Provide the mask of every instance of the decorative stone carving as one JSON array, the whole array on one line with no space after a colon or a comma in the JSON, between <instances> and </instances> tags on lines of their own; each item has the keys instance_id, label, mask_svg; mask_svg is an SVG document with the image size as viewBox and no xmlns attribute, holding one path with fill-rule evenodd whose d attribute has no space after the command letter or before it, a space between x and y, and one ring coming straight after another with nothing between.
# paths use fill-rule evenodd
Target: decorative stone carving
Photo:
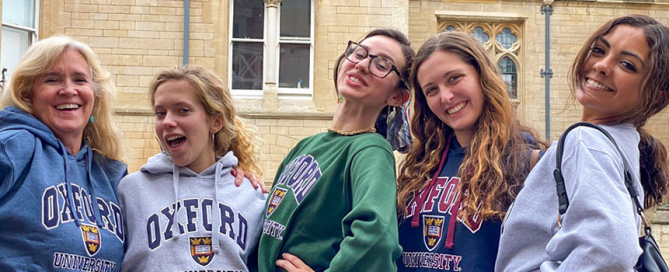
<instances>
[{"instance_id":1,"label":"decorative stone carving","mask_svg":"<svg viewBox=\"0 0 669 272\"><path fill-rule=\"evenodd\" d=\"M281 0L264 0L267 5L267 7L276 7L274 8L278 7L278 5L283 1Z\"/></svg>"}]
</instances>

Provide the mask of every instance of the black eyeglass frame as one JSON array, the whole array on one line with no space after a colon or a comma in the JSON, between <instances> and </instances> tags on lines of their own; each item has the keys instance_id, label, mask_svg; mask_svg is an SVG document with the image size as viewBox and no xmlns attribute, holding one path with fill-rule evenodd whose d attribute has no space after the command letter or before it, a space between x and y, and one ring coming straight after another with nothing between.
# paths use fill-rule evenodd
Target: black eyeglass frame
<instances>
[{"instance_id":1,"label":"black eyeglass frame","mask_svg":"<svg viewBox=\"0 0 669 272\"><path fill-rule=\"evenodd\" d=\"M404 82L400 72L396 66L388 60L383 57L378 55L370 54L368 48L356 42L349 40L347 47L344 53L346 60L352 63L357 64L362 61L368 57L371 58L368 65L368 69L372 75L381 78L386 78L390 73L394 71L397 75L400 81ZM377 56L389 63L391 67L387 73L382 77L375 74L371 72L371 65L373 61ZM348 58L353 53L347 54L352 44L365 50L366 56L362 58L363 59L357 62Z\"/></svg>"}]
</instances>

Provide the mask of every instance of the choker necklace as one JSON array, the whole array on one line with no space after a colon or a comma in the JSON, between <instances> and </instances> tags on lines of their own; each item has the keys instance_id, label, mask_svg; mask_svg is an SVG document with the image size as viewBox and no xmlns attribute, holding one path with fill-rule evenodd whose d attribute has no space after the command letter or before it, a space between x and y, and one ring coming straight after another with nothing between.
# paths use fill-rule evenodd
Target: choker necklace
<instances>
[{"instance_id":1,"label":"choker necklace","mask_svg":"<svg viewBox=\"0 0 669 272\"><path fill-rule=\"evenodd\" d=\"M370 128L363 129L352 131L342 131L334 128L330 128L326 129L330 132L332 132L345 136L350 136L359 134L364 133L372 132L376 132L376 128L372 127Z\"/></svg>"}]
</instances>

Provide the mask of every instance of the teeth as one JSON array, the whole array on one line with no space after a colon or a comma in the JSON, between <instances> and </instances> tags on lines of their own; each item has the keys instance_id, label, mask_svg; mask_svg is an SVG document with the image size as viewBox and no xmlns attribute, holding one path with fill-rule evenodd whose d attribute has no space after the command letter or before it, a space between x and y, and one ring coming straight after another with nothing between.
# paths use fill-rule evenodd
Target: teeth
<instances>
[{"instance_id":1,"label":"teeth","mask_svg":"<svg viewBox=\"0 0 669 272\"><path fill-rule=\"evenodd\" d=\"M611 89L602 84L599 83L591 79L588 79L587 82L590 85L596 88L601 89L606 91L610 91Z\"/></svg>"},{"instance_id":2,"label":"teeth","mask_svg":"<svg viewBox=\"0 0 669 272\"><path fill-rule=\"evenodd\" d=\"M75 104L62 104L55 107L59 110L68 109L78 109L79 107L79 105Z\"/></svg>"},{"instance_id":3,"label":"teeth","mask_svg":"<svg viewBox=\"0 0 669 272\"><path fill-rule=\"evenodd\" d=\"M351 76L349 76L349 79L354 82L357 83L361 83L359 79L355 77Z\"/></svg>"},{"instance_id":4,"label":"teeth","mask_svg":"<svg viewBox=\"0 0 669 272\"><path fill-rule=\"evenodd\" d=\"M454 114L460 111L466 104L465 102L462 102L453 107L448 109L447 112L449 114Z\"/></svg>"},{"instance_id":5,"label":"teeth","mask_svg":"<svg viewBox=\"0 0 669 272\"><path fill-rule=\"evenodd\" d=\"M171 141L182 138L185 136L175 135L177 136L171 136L167 138L167 141Z\"/></svg>"}]
</instances>

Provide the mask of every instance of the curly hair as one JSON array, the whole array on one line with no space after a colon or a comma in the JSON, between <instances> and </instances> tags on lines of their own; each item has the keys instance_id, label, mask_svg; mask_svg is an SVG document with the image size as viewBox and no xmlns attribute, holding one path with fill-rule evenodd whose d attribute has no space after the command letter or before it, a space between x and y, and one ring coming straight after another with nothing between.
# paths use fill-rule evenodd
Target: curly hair
<instances>
[{"instance_id":1,"label":"curly hair","mask_svg":"<svg viewBox=\"0 0 669 272\"><path fill-rule=\"evenodd\" d=\"M461 179L458 190L468 196L463 200L461 213L466 219L480 212L481 221L494 216L502 218L519 191L521 186L529 171L529 149L534 148L546 149L546 145L542 142L530 143L527 134L537 139L537 134L531 129L521 125L517 119L505 86L496 67L480 44L470 35L460 32L444 32L436 35L427 40L418 51L415 62L411 70L410 81L414 89L415 100L411 128L415 137L412 148L400 165L400 171L398 179L398 193L397 206L399 214L406 214L406 205L419 192L426 187L437 168L448 137L454 133L453 129L445 124L429 109L426 98L418 81L417 69L435 52L441 51L455 54L465 63L473 66L479 75L484 101L483 110L476 123L476 128L458 173Z\"/></svg>"},{"instance_id":2,"label":"curly hair","mask_svg":"<svg viewBox=\"0 0 669 272\"><path fill-rule=\"evenodd\" d=\"M642 80L640 91L641 104L637 106L633 112L616 120L612 120L609 124L632 123L637 129L640 135L639 147L641 155L641 180L645 193L644 206L648 208L660 203L664 195L668 194L669 172L667 164L667 151L663 144L658 140L652 137L643 127L650 118L666 108L669 103L669 46L669 28L653 18L645 15L627 15L610 20L599 28L588 38L576 57L569 74L569 79L571 83L571 95L570 100L575 100L576 87L581 83L585 65L589 58L596 41L613 30L616 26L624 25L642 29L644 33L649 50L647 65L648 69Z\"/></svg>"},{"instance_id":3,"label":"curly hair","mask_svg":"<svg viewBox=\"0 0 669 272\"><path fill-rule=\"evenodd\" d=\"M0 101L0 108L4 109L8 106L14 106L26 112L34 115L34 110L32 102L33 92L32 86L35 80L58 62L62 53L69 49L75 50L83 56L89 66L94 88L94 102L92 114L95 122L86 124L83 133L83 138L88 140L90 147L106 157L111 159L123 161L125 148L120 131L113 121L112 104L115 100L116 89L109 72L101 66L99 59L95 53L89 46L70 37L63 35L55 35L32 45L21 59L12 76L7 89Z\"/></svg>"},{"instance_id":4,"label":"curly hair","mask_svg":"<svg viewBox=\"0 0 669 272\"><path fill-rule=\"evenodd\" d=\"M187 82L195 92L195 97L204 107L210 117L220 115L223 119L224 127L215 133L215 139L213 148L216 156L223 156L229 151L233 151L239 161L239 165L245 170L255 174L259 177L262 177L263 172L259 163L261 148L261 140L254 126L247 126L242 118L236 115L233 101L228 89L220 78L213 73L208 71L202 67L189 65L165 70L159 73L152 82L149 88L149 93L151 104L155 105L155 93L160 85L170 80L182 80Z\"/></svg>"}]
</instances>

